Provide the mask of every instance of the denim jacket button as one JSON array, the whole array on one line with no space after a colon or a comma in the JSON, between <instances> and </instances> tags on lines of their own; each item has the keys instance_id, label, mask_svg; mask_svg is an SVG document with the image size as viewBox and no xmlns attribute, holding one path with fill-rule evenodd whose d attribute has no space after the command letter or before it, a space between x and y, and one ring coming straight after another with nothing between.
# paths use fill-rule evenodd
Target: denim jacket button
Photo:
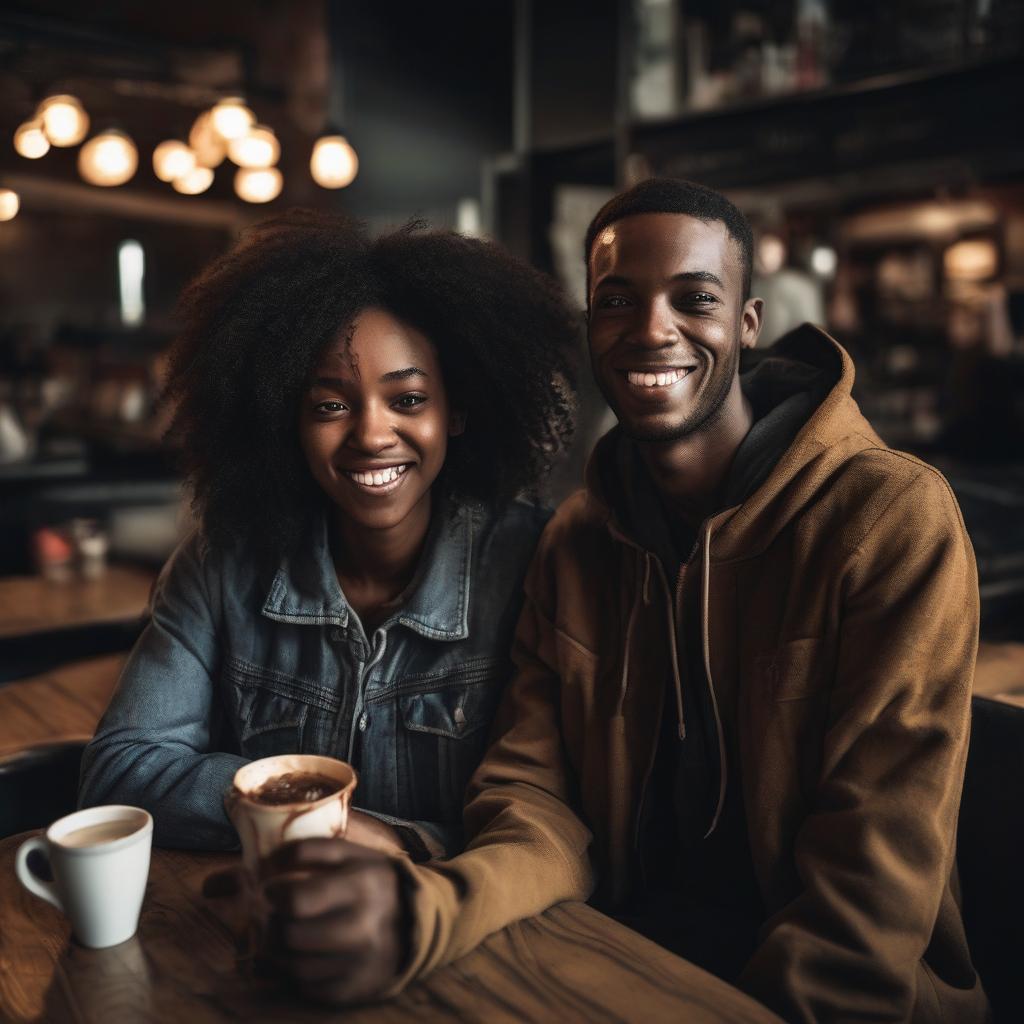
<instances>
[{"instance_id":1,"label":"denim jacket button","mask_svg":"<svg viewBox=\"0 0 1024 1024\"><path fill-rule=\"evenodd\" d=\"M361 714L358 723L358 727L360 731L365 732L368 726L369 722L367 714L365 712Z\"/></svg>"},{"instance_id":2,"label":"denim jacket button","mask_svg":"<svg viewBox=\"0 0 1024 1024\"><path fill-rule=\"evenodd\" d=\"M460 728L465 724L466 720L465 712L461 706L455 708L453 716L455 722Z\"/></svg>"}]
</instances>

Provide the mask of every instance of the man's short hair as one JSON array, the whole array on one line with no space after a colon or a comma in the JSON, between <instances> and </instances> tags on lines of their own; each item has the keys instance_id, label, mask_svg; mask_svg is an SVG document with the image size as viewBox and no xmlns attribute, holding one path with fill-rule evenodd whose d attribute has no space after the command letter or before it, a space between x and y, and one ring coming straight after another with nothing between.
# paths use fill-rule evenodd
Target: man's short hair
<instances>
[{"instance_id":1,"label":"man's short hair","mask_svg":"<svg viewBox=\"0 0 1024 1024\"><path fill-rule=\"evenodd\" d=\"M706 222L721 221L725 226L730 237L738 243L741 253L743 280L743 299L749 298L753 263L753 234L749 223L741 211L720 193L691 181L669 178L652 178L641 182L630 189L613 197L600 209L591 222L586 233L584 256L587 268L587 292L589 305L590 257L595 238L610 224L630 216L648 213L671 213L687 215Z\"/></svg>"}]
</instances>

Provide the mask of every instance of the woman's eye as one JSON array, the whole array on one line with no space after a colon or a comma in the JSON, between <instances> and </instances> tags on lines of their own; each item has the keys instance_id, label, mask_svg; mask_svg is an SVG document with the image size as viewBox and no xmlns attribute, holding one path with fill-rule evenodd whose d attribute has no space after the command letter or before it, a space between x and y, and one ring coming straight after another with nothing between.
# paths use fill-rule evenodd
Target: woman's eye
<instances>
[{"instance_id":1,"label":"woman's eye","mask_svg":"<svg viewBox=\"0 0 1024 1024\"><path fill-rule=\"evenodd\" d=\"M427 397L421 394L406 394L398 398L394 404L398 407L404 409L410 409L420 405L426 401Z\"/></svg>"},{"instance_id":2,"label":"woman's eye","mask_svg":"<svg viewBox=\"0 0 1024 1024\"><path fill-rule=\"evenodd\" d=\"M606 296L600 299L598 304L599 308L622 308L628 304L628 300L624 296L615 294Z\"/></svg>"},{"instance_id":3,"label":"woman's eye","mask_svg":"<svg viewBox=\"0 0 1024 1024\"><path fill-rule=\"evenodd\" d=\"M316 413L323 415L333 415L343 411L347 408L343 403L336 401L324 401L315 404L314 409Z\"/></svg>"}]
</instances>

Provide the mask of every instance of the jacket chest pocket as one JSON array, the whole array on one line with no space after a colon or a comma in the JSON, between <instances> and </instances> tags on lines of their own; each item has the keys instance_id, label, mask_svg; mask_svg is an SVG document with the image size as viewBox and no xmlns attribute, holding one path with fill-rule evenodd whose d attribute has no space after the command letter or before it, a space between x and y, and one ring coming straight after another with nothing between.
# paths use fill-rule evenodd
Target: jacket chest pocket
<instances>
[{"instance_id":1,"label":"jacket chest pocket","mask_svg":"<svg viewBox=\"0 0 1024 1024\"><path fill-rule=\"evenodd\" d=\"M465 790L471 776L483 756L506 673L498 663L490 663L437 689L400 695L397 704L398 719L401 725L400 760L408 784L402 787L412 802L409 815L420 820L455 822L460 821Z\"/></svg>"},{"instance_id":2,"label":"jacket chest pocket","mask_svg":"<svg viewBox=\"0 0 1024 1024\"><path fill-rule=\"evenodd\" d=\"M330 693L307 681L230 657L225 664L224 672L233 704L234 720L241 755L251 759L290 753L302 753L334 755L331 733L339 702Z\"/></svg>"}]
</instances>

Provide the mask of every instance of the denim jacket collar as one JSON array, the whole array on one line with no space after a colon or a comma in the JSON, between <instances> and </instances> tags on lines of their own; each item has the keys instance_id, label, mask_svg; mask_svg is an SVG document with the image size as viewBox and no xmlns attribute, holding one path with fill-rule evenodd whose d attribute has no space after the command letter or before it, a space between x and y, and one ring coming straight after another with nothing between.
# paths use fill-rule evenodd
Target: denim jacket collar
<instances>
[{"instance_id":1,"label":"denim jacket collar","mask_svg":"<svg viewBox=\"0 0 1024 1024\"><path fill-rule=\"evenodd\" d=\"M428 638L440 640L460 640L467 637L472 563L472 546L475 511L467 506L445 504L435 510L421 562L409 589L409 596L392 621L396 621ZM326 516L319 516L310 531L307 544L294 554L283 559L275 575L262 610L263 615L278 621L299 624L348 626L351 609L339 584L330 551Z\"/></svg>"}]
</instances>

